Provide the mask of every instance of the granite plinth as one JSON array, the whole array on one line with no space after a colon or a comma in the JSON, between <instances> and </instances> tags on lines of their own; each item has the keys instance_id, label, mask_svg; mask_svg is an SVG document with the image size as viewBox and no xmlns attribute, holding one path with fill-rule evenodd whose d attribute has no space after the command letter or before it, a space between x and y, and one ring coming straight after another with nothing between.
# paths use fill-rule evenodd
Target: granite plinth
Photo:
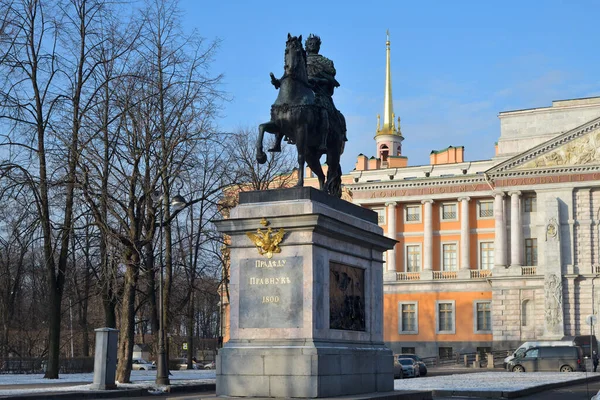
<instances>
[{"instance_id":1,"label":"granite plinth","mask_svg":"<svg viewBox=\"0 0 600 400\"><path fill-rule=\"evenodd\" d=\"M268 344L252 342L236 342L232 341L219 351L217 358L216 395L248 397L317 398L376 392L394 391L393 364L393 354L382 345L370 345L362 343L305 342L301 345L277 341Z\"/></svg>"},{"instance_id":2,"label":"granite plinth","mask_svg":"<svg viewBox=\"0 0 600 400\"><path fill-rule=\"evenodd\" d=\"M311 188L295 188L275 191L241 193L239 205L231 211L229 219L215 222L220 231L230 236L230 340L219 352L217 359L217 391L218 396L315 398L393 391L393 355L383 342L383 267L382 252L393 246L395 241L384 236L374 212L330 196ZM283 229L285 234L279 246L280 250L269 257L260 254L246 233L265 232L264 219L273 232Z\"/></svg>"}]
</instances>

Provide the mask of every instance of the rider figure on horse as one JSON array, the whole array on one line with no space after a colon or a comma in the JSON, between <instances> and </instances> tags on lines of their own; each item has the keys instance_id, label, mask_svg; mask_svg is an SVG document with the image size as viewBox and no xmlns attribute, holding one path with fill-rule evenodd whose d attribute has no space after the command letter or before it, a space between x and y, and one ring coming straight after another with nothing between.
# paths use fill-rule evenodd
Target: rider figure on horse
<instances>
[{"instance_id":1,"label":"rider figure on horse","mask_svg":"<svg viewBox=\"0 0 600 400\"><path fill-rule=\"evenodd\" d=\"M327 121L322 121L321 138L319 150L323 151L327 150L327 142L329 127L333 126L337 127L336 131L341 131L344 141L347 141L346 132L345 121L335 106L332 98L335 88L340 86L339 82L335 79L336 72L333 61L324 56L319 54L321 42L320 37L312 34L311 33L305 42L305 48L307 55L307 71L309 84L315 94L315 104L326 111ZM281 142L283 138L283 134L279 133L276 137L275 146L268 151L277 152L281 151Z\"/></svg>"}]
</instances>

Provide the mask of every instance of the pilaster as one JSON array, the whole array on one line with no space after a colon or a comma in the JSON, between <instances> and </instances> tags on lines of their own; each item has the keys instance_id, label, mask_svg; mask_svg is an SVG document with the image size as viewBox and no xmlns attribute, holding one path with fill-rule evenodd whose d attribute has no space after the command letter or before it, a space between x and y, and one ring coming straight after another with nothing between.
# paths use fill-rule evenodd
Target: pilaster
<instances>
[{"instance_id":1,"label":"pilaster","mask_svg":"<svg viewBox=\"0 0 600 400\"><path fill-rule=\"evenodd\" d=\"M461 220L461 242L460 249L461 247L460 258L460 269L465 270L470 270L470 240L469 217L469 205L470 197L462 197L458 199L460 201L461 205L460 222Z\"/></svg>"},{"instance_id":2,"label":"pilaster","mask_svg":"<svg viewBox=\"0 0 600 400\"><path fill-rule=\"evenodd\" d=\"M523 265L522 258L522 249L524 245L523 238L522 216L521 207L521 191L512 191L508 193L511 197L511 250L510 252L511 256L510 265L513 267L519 267Z\"/></svg>"},{"instance_id":3,"label":"pilaster","mask_svg":"<svg viewBox=\"0 0 600 400\"><path fill-rule=\"evenodd\" d=\"M386 236L390 238L395 240L397 231L396 224L396 202L389 202L385 204L386 208L387 218L387 227ZM396 258L395 245L393 248L387 251L386 262L386 272L396 272Z\"/></svg>"},{"instance_id":4,"label":"pilaster","mask_svg":"<svg viewBox=\"0 0 600 400\"><path fill-rule=\"evenodd\" d=\"M495 252L495 267L507 267L506 252L506 226L504 214L504 192L494 192L494 206L495 228L495 240L494 244Z\"/></svg>"},{"instance_id":5,"label":"pilaster","mask_svg":"<svg viewBox=\"0 0 600 400\"><path fill-rule=\"evenodd\" d=\"M424 224L424 234L423 257L423 270L427 271L431 271L433 268L432 262L433 258L433 238L432 215L432 208L433 200L429 199L425 200L421 200L424 207L424 216L423 220Z\"/></svg>"}]
</instances>

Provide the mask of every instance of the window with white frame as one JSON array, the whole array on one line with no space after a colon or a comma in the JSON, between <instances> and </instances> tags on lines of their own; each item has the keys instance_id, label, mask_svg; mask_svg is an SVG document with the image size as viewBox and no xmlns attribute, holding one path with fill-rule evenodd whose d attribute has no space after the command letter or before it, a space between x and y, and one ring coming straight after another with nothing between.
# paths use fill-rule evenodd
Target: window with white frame
<instances>
[{"instance_id":1,"label":"window with white frame","mask_svg":"<svg viewBox=\"0 0 600 400\"><path fill-rule=\"evenodd\" d=\"M441 220L446 221L454 221L458 219L457 207L457 203L442 203L440 209L441 207Z\"/></svg>"},{"instance_id":2,"label":"window with white frame","mask_svg":"<svg viewBox=\"0 0 600 400\"><path fill-rule=\"evenodd\" d=\"M436 326L436 333L441 334L455 334L455 301L451 300L447 300L445 301L436 301L436 317L437 321Z\"/></svg>"},{"instance_id":3,"label":"window with white frame","mask_svg":"<svg viewBox=\"0 0 600 400\"><path fill-rule=\"evenodd\" d=\"M442 271L457 271L457 243L443 243L442 246Z\"/></svg>"},{"instance_id":4,"label":"window with white frame","mask_svg":"<svg viewBox=\"0 0 600 400\"><path fill-rule=\"evenodd\" d=\"M479 247L479 266L481 270L489 270L493 268L494 264L494 241L488 242L480 242Z\"/></svg>"},{"instance_id":5,"label":"window with white frame","mask_svg":"<svg viewBox=\"0 0 600 400\"><path fill-rule=\"evenodd\" d=\"M398 330L399 334L418 334L418 302L398 302Z\"/></svg>"},{"instance_id":6,"label":"window with white frame","mask_svg":"<svg viewBox=\"0 0 600 400\"><path fill-rule=\"evenodd\" d=\"M405 222L409 223L413 223L420 222L421 220L421 206L419 205L408 205L406 206L405 207Z\"/></svg>"},{"instance_id":7,"label":"window with white frame","mask_svg":"<svg viewBox=\"0 0 600 400\"><path fill-rule=\"evenodd\" d=\"M474 333L489 333L492 331L491 322L491 301L475 301L473 306L474 322Z\"/></svg>"},{"instance_id":8,"label":"window with white frame","mask_svg":"<svg viewBox=\"0 0 600 400\"><path fill-rule=\"evenodd\" d=\"M406 272L419 272L421 269L421 246L418 244L414 245L406 245Z\"/></svg>"},{"instance_id":9,"label":"window with white frame","mask_svg":"<svg viewBox=\"0 0 600 400\"><path fill-rule=\"evenodd\" d=\"M487 219L492 218L494 217L493 202L493 201L484 200L480 200L478 203L478 219Z\"/></svg>"},{"instance_id":10,"label":"window with white frame","mask_svg":"<svg viewBox=\"0 0 600 400\"><path fill-rule=\"evenodd\" d=\"M385 225L386 223L386 209L384 208L377 208L372 210L377 213L378 217L378 224L381 225Z\"/></svg>"}]
</instances>

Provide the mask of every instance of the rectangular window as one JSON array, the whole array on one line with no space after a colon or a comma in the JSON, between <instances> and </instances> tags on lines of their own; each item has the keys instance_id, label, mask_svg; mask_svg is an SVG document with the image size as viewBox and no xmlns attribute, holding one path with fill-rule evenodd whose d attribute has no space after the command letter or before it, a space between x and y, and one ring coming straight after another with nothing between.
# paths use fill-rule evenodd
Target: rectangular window
<instances>
[{"instance_id":1,"label":"rectangular window","mask_svg":"<svg viewBox=\"0 0 600 400\"><path fill-rule=\"evenodd\" d=\"M415 347L401 347L401 354L414 354L416 353L415 349L416 351Z\"/></svg>"},{"instance_id":2,"label":"rectangular window","mask_svg":"<svg viewBox=\"0 0 600 400\"><path fill-rule=\"evenodd\" d=\"M439 358L442 359L452 359L453 357L453 348L451 347L439 347Z\"/></svg>"},{"instance_id":3,"label":"rectangular window","mask_svg":"<svg viewBox=\"0 0 600 400\"><path fill-rule=\"evenodd\" d=\"M537 205L536 204L536 196L534 195L527 195L523 197L523 211L527 213L536 212Z\"/></svg>"},{"instance_id":4,"label":"rectangular window","mask_svg":"<svg viewBox=\"0 0 600 400\"><path fill-rule=\"evenodd\" d=\"M474 303L475 321L475 333L487 332L491 332L492 329L491 324L491 302L487 301L477 301Z\"/></svg>"},{"instance_id":5,"label":"rectangular window","mask_svg":"<svg viewBox=\"0 0 600 400\"><path fill-rule=\"evenodd\" d=\"M416 326L415 315L415 304L402 304L402 316L403 322L402 320L403 331L415 331Z\"/></svg>"},{"instance_id":6,"label":"rectangular window","mask_svg":"<svg viewBox=\"0 0 600 400\"><path fill-rule=\"evenodd\" d=\"M444 220L457 220L457 204L455 203L447 203L441 205L441 214L442 212L441 219Z\"/></svg>"},{"instance_id":7,"label":"rectangular window","mask_svg":"<svg viewBox=\"0 0 600 400\"><path fill-rule=\"evenodd\" d=\"M479 201L478 206L479 206L478 211L478 218L482 219L487 218L491 218L494 216L493 203L492 201Z\"/></svg>"},{"instance_id":8,"label":"rectangular window","mask_svg":"<svg viewBox=\"0 0 600 400\"><path fill-rule=\"evenodd\" d=\"M406 245L406 252L407 256L406 261L406 272L419 272L421 269L421 245Z\"/></svg>"},{"instance_id":9,"label":"rectangular window","mask_svg":"<svg viewBox=\"0 0 600 400\"><path fill-rule=\"evenodd\" d=\"M494 264L494 242L480 242L480 261L479 265L481 270L488 270L493 268Z\"/></svg>"},{"instance_id":10,"label":"rectangular window","mask_svg":"<svg viewBox=\"0 0 600 400\"><path fill-rule=\"evenodd\" d=\"M398 302L398 330L399 334L418 334L418 302Z\"/></svg>"},{"instance_id":11,"label":"rectangular window","mask_svg":"<svg viewBox=\"0 0 600 400\"><path fill-rule=\"evenodd\" d=\"M406 206L405 209L405 222L420 222L421 218L421 206L417 205L414 205L410 206Z\"/></svg>"},{"instance_id":12,"label":"rectangular window","mask_svg":"<svg viewBox=\"0 0 600 400\"><path fill-rule=\"evenodd\" d=\"M378 209L373 209L378 215L378 224L381 225L385 225L386 223L386 209L384 208L380 208Z\"/></svg>"},{"instance_id":13,"label":"rectangular window","mask_svg":"<svg viewBox=\"0 0 600 400\"><path fill-rule=\"evenodd\" d=\"M455 334L455 301L437 301L436 304L437 324L436 328L436 333L441 334Z\"/></svg>"},{"instance_id":14,"label":"rectangular window","mask_svg":"<svg viewBox=\"0 0 600 400\"><path fill-rule=\"evenodd\" d=\"M457 271L457 244L455 243L442 244L443 262L443 271Z\"/></svg>"},{"instance_id":15,"label":"rectangular window","mask_svg":"<svg viewBox=\"0 0 600 400\"><path fill-rule=\"evenodd\" d=\"M526 266L537 266L538 259L537 258L537 238L530 238L525 240L525 262Z\"/></svg>"}]
</instances>

